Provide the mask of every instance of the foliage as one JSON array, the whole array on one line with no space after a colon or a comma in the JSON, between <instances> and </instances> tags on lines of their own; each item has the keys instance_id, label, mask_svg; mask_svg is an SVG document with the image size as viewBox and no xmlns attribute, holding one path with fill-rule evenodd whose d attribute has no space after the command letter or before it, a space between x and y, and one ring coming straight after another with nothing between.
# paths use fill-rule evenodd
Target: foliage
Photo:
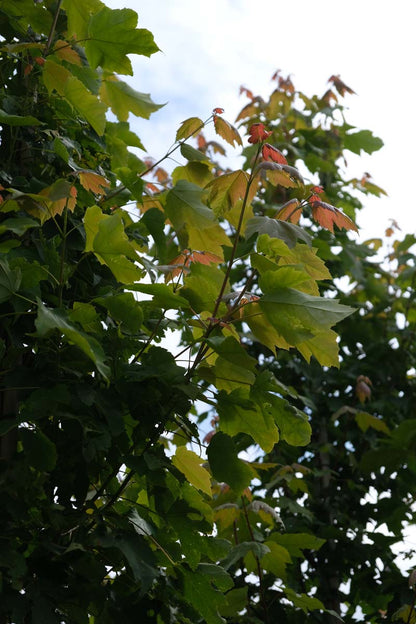
<instances>
[{"instance_id":1,"label":"foliage","mask_svg":"<svg viewBox=\"0 0 416 624\"><path fill-rule=\"evenodd\" d=\"M217 107L205 122L195 116L180 125L174 146L157 163L138 157L143 146L128 124L130 114L147 118L160 107L147 94L136 91L119 77L133 73L128 54L153 55L158 49L149 30L137 27L137 15L130 9L111 10L98 1L4 0L0 6L2 87L1 91L0 204L1 444L2 537L0 547L2 583L1 622L134 622L139 617L150 622L246 622L303 621L305 614L321 622L336 616L340 602L334 594L357 561L349 562L336 587L317 584L331 552L338 562L335 526L343 517L338 508L333 518L321 490L301 500L329 476L322 431L340 435L348 418L354 422L353 444L366 440L358 461L365 477L349 476L346 482L353 496L364 496L376 472L382 484L394 470L401 478L387 483L400 489L399 512L387 509L392 528L407 516L405 466L412 464L412 429L405 402L386 413L376 405L372 413L344 404L345 379L361 375L358 399L366 399L391 377L379 378L354 354L385 348L394 375L411 369L413 354L395 364L389 342L396 332L391 310L414 322L407 293L412 281L411 237L394 247L399 268L396 287L389 272L369 263L370 246L357 244L333 227L355 230L354 211L361 206L353 191L383 192L366 178L345 182L337 164L344 149L374 151L381 141L334 118L343 109L332 90L322 98L307 98L277 74L278 87L267 102L253 96L238 118L247 126L246 166L236 171L223 170L214 159L225 148L200 133L211 123L219 138L232 146L243 145L242 132L223 118ZM347 296L330 281L333 276L350 275L357 285ZM185 161L169 175L159 165L178 149ZM174 357L164 339L172 328L179 331L183 345ZM197 422L212 418L212 430L201 445ZM372 291L371 302L380 298L380 320L365 302ZM374 607L374 593L355 602L368 611ZM341 372L338 339L333 327L343 321ZM380 346L374 317L385 327L386 341ZM345 471L358 470L347 448ZM364 589L356 578L350 588L356 598ZM397 402L408 388L398 376ZM381 473L387 444L392 463ZM392 566L391 591L401 582ZM338 493L339 481L331 478L327 487ZM342 96L342 81L332 81ZM262 449L256 462L248 458ZM363 326L372 317L371 332Z\"/></svg>"}]
</instances>

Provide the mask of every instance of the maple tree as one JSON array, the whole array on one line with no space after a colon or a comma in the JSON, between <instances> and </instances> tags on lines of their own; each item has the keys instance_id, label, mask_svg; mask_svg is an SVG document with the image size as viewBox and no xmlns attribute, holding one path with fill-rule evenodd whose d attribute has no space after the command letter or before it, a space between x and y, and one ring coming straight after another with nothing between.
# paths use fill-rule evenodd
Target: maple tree
<instances>
[{"instance_id":1,"label":"maple tree","mask_svg":"<svg viewBox=\"0 0 416 624\"><path fill-rule=\"evenodd\" d=\"M131 9L111 10L98 0L44 0L40 2L4 0L0 6L1 49L0 168L1 459L2 523L0 566L2 577L1 623L137 621L138 616L150 622L270 622L272 610L286 622L302 622L306 613L318 621L339 620L340 602L316 587L312 569L334 537L316 528L307 503L296 502L314 471L301 460L316 456L314 406L307 376L322 375L328 381L345 359L334 325L360 322L355 299L338 290L338 299L324 295L337 289L331 278L359 270L345 260L354 244L345 232L356 229L353 212L361 205L350 189L383 192L367 179L346 182L339 175L336 161L343 150L377 149L382 143L370 133L334 123L329 132L296 107L299 100L312 111L312 103L277 73L278 87L267 102L243 89L250 101L238 117L242 129L228 122L219 106L204 120L192 116L177 130L175 144L156 162L140 156L143 144L130 127L130 114L147 119L161 107L119 77L133 74L129 54L150 56L159 50L150 31L137 26L137 14ZM245 166L237 171L222 170L214 154L225 154L224 144L244 146ZM366 436L386 432L378 415L346 410ZM363 367L356 395L362 402L378 389L373 373ZM312 101L320 114L330 117L340 104L333 90ZM291 484L292 495L264 496L269 477ZM161 163L176 151L185 160L168 175ZM181 345L174 354L163 341L172 328L180 334ZM376 439L368 462L381 462L384 441ZM338 77L330 78L339 95L351 92ZM301 161L312 177L319 172L319 185L298 171ZM400 425L390 441L394 450L401 439ZM338 244L346 251L339 261L332 249ZM211 126L221 142L204 138ZM201 442L199 424L212 427ZM299 583L301 567L308 566L307 581ZM299 387L292 374L300 370L303 384ZM305 479L293 475L294 460ZM286 510L283 524L277 509ZM396 456L393 469L402 469Z\"/></svg>"}]
</instances>

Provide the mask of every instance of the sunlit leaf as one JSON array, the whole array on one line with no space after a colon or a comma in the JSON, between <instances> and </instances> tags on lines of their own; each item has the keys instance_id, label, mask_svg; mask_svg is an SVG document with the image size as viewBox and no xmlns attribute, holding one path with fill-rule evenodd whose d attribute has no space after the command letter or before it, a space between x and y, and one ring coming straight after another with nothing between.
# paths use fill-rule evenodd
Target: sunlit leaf
<instances>
[{"instance_id":1,"label":"sunlit leaf","mask_svg":"<svg viewBox=\"0 0 416 624\"><path fill-rule=\"evenodd\" d=\"M357 227L353 221L339 209L329 204L316 199L311 198L310 203L312 210L312 216L321 226L333 232L334 230L334 223L338 228L342 229L358 231Z\"/></svg>"},{"instance_id":2,"label":"sunlit leaf","mask_svg":"<svg viewBox=\"0 0 416 624\"><path fill-rule=\"evenodd\" d=\"M257 191L256 186L253 184L250 189L247 188L249 177L246 171L238 170L231 173L222 175L216 178L209 183L206 188L209 192L208 199L208 203L216 216L220 218L231 209L239 200L243 200L247 192L247 203L250 204Z\"/></svg>"},{"instance_id":3,"label":"sunlit leaf","mask_svg":"<svg viewBox=\"0 0 416 624\"><path fill-rule=\"evenodd\" d=\"M131 9L111 9L104 6L101 10L92 15L88 24L88 38L85 44L85 49L90 65L94 68L100 66L104 69L122 74L132 74L131 62L127 55L134 54L149 56L159 50L150 31L136 28L138 19L137 13Z\"/></svg>"},{"instance_id":4,"label":"sunlit leaf","mask_svg":"<svg viewBox=\"0 0 416 624\"><path fill-rule=\"evenodd\" d=\"M242 146L242 140L236 128L229 123L221 117L215 115L214 120L214 125L216 133L224 139L229 144L234 147L234 144Z\"/></svg>"},{"instance_id":5,"label":"sunlit leaf","mask_svg":"<svg viewBox=\"0 0 416 624\"><path fill-rule=\"evenodd\" d=\"M284 204L275 215L275 218L297 224L299 221L302 214L302 209L299 201L297 198L293 198Z\"/></svg>"},{"instance_id":6,"label":"sunlit leaf","mask_svg":"<svg viewBox=\"0 0 416 624\"><path fill-rule=\"evenodd\" d=\"M166 212L171 221L186 247L201 251L208 251L222 258L223 254L222 246L231 244L222 227L215 220L214 214L202 201L204 193L199 187L185 180L179 180L175 186L167 195Z\"/></svg>"},{"instance_id":7,"label":"sunlit leaf","mask_svg":"<svg viewBox=\"0 0 416 624\"><path fill-rule=\"evenodd\" d=\"M110 183L102 176L92 171L80 171L78 175L79 177L80 183L83 187L83 188L96 194L101 195L105 193L105 189L109 187Z\"/></svg>"},{"instance_id":8,"label":"sunlit leaf","mask_svg":"<svg viewBox=\"0 0 416 624\"><path fill-rule=\"evenodd\" d=\"M105 76L101 84L100 93L101 100L110 107L112 111L121 122L127 122L130 113L142 118L149 119L150 115L164 106L154 103L149 94L138 92L125 82L120 80L115 75L111 74Z\"/></svg>"},{"instance_id":9,"label":"sunlit leaf","mask_svg":"<svg viewBox=\"0 0 416 624\"><path fill-rule=\"evenodd\" d=\"M184 446L179 446L176 450L176 452L172 459L172 463L179 471L183 473L188 481L197 488L202 491L210 497L212 496L211 489L211 477L208 471L201 464L204 460L200 458L197 454L189 450Z\"/></svg>"},{"instance_id":10,"label":"sunlit leaf","mask_svg":"<svg viewBox=\"0 0 416 624\"><path fill-rule=\"evenodd\" d=\"M176 134L176 141L181 141L179 140L190 138L188 137L195 136L203 128L204 124L200 118L196 117L192 117L184 121L183 121Z\"/></svg>"},{"instance_id":11,"label":"sunlit leaf","mask_svg":"<svg viewBox=\"0 0 416 624\"><path fill-rule=\"evenodd\" d=\"M143 274L141 270L134 262L138 258L137 254L129 241L124 229L122 218L120 213L116 213L110 216L103 214L98 206L94 206L87 209L84 220L86 235L86 252L93 251L101 263L107 265L119 281L125 284L130 284L140 280Z\"/></svg>"}]
</instances>

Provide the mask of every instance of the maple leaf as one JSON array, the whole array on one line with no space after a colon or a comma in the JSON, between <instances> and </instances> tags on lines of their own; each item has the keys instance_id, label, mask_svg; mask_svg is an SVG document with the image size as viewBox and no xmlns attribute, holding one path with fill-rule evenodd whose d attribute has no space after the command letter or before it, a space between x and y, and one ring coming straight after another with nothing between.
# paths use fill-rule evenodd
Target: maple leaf
<instances>
[{"instance_id":1,"label":"maple leaf","mask_svg":"<svg viewBox=\"0 0 416 624\"><path fill-rule=\"evenodd\" d=\"M253 92L245 87L244 86L240 86L240 95L243 94L251 100L255 99L254 98Z\"/></svg>"},{"instance_id":2,"label":"maple leaf","mask_svg":"<svg viewBox=\"0 0 416 624\"><path fill-rule=\"evenodd\" d=\"M213 109L213 113L216 115L217 114L222 114L224 113L224 109L219 107Z\"/></svg>"},{"instance_id":3,"label":"maple leaf","mask_svg":"<svg viewBox=\"0 0 416 624\"><path fill-rule=\"evenodd\" d=\"M256 123L250 126L248 131L249 135L248 142L254 144L261 142L268 138L273 132L266 130L264 124L260 123Z\"/></svg>"},{"instance_id":4,"label":"maple leaf","mask_svg":"<svg viewBox=\"0 0 416 624\"><path fill-rule=\"evenodd\" d=\"M339 75L332 75L328 80L328 82L331 82L340 95L344 97L345 93L355 94L356 93L341 80Z\"/></svg>"},{"instance_id":5,"label":"maple leaf","mask_svg":"<svg viewBox=\"0 0 416 624\"><path fill-rule=\"evenodd\" d=\"M220 136L231 145L234 147L234 143L242 146L242 140L236 128L228 122L222 118L214 115L214 124L216 133Z\"/></svg>"},{"instance_id":6,"label":"maple leaf","mask_svg":"<svg viewBox=\"0 0 416 624\"><path fill-rule=\"evenodd\" d=\"M104 194L106 188L110 186L110 183L102 176L94 172L90 171L83 171L79 173L79 180L81 184L85 190L90 191L98 195Z\"/></svg>"},{"instance_id":7,"label":"maple leaf","mask_svg":"<svg viewBox=\"0 0 416 624\"><path fill-rule=\"evenodd\" d=\"M285 203L280 209L273 217L280 220L286 221L297 224L299 221L302 211L300 203L298 199L294 198Z\"/></svg>"},{"instance_id":8,"label":"maple leaf","mask_svg":"<svg viewBox=\"0 0 416 624\"><path fill-rule=\"evenodd\" d=\"M199 264L221 264L222 258L213 254L208 251L191 251L188 249L184 249L178 256L169 262L169 266L173 266L177 265L178 266L165 275L165 282L169 282L182 273L187 271L192 262L199 262Z\"/></svg>"},{"instance_id":9,"label":"maple leaf","mask_svg":"<svg viewBox=\"0 0 416 624\"><path fill-rule=\"evenodd\" d=\"M262 148L262 155L265 160L271 160L277 163L286 165L288 164L286 159L282 152L273 146L268 143L265 143Z\"/></svg>"},{"instance_id":10,"label":"maple leaf","mask_svg":"<svg viewBox=\"0 0 416 624\"><path fill-rule=\"evenodd\" d=\"M371 389L372 383L370 379L366 376L362 375L358 376L355 390L357 397L362 405L367 399L370 400L372 393Z\"/></svg>"},{"instance_id":11,"label":"maple leaf","mask_svg":"<svg viewBox=\"0 0 416 624\"><path fill-rule=\"evenodd\" d=\"M323 227L333 232L334 230L334 223L339 229L343 228L347 230L353 230L358 232L358 228L352 220L339 209L327 203L321 201L317 195L311 195L313 196L308 200L312 208L312 215L315 221L316 221Z\"/></svg>"},{"instance_id":12,"label":"maple leaf","mask_svg":"<svg viewBox=\"0 0 416 624\"><path fill-rule=\"evenodd\" d=\"M55 55L62 60L74 65L82 66L81 58L79 55L71 46L67 41L60 39L56 41L53 51Z\"/></svg>"}]
</instances>

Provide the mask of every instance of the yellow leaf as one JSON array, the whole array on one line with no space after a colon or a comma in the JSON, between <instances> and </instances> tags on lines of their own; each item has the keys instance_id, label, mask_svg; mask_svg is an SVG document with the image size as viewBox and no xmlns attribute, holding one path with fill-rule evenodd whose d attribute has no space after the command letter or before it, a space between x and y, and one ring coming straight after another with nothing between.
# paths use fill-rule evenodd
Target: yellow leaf
<instances>
[{"instance_id":1,"label":"yellow leaf","mask_svg":"<svg viewBox=\"0 0 416 624\"><path fill-rule=\"evenodd\" d=\"M183 446L177 448L175 455L172 459L172 463L179 471L183 473L188 481L198 489L204 492L210 497L212 496L211 489L211 477L209 472L200 464L205 461L192 451L190 451Z\"/></svg>"}]
</instances>

